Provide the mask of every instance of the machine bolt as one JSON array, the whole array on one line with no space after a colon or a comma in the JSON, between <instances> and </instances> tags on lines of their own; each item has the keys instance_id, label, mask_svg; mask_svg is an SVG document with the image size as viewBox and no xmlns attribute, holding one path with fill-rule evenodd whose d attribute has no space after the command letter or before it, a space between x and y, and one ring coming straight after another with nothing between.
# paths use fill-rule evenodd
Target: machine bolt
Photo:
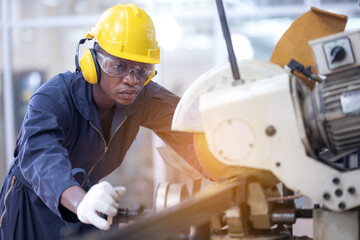
<instances>
[{"instance_id":1,"label":"machine bolt","mask_svg":"<svg viewBox=\"0 0 360 240\"><path fill-rule=\"evenodd\" d=\"M340 202L338 206L340 209L345 209L346 207L345 203L344 202Z\"/></svg>"},{"instance_id":2,"label":"machine bolt","mask_svg":"<svg viewBox=\"0 0 360 240\"><path fill-rule=\"evenodd\" d=\"M325 193L324 192L323 197L325 200L329 200L330 198L330 194L329 193Z\"/></svg>"},{"instance_id":3,"label":"machine bolt","mask_svg":"<svg viewBox=\"0 0 360 240\"><path fill-rule=\"evenodd\" d=\"M336 177L334 178L333 179L333 183L337 185L338 184L340 183L340 179Z\"/></svg>"},{"instance_id":4,"label":"machine bolt","mask_svg":"<svg viewBox=\"0 0 360 240\"><path fill-rule=\"evenodd\" d=\"M265 131L266 135L270 137L274 136L276 132L276 129L272 126L271 125L267 127Z\"/></svg>"},{"instance_id":5,"label":"machine bolt","mask_svg":"<svg viewBox=\"0 0 360 240\"><path fill-rule=\"evenodd\" d=\"M354 187L350 187L349 186L348 191L351 195L355 193L355 188Z\"/></svg>"},{"instance_id":6,"label":"machine bolt","mask_svg":"<svg viewBox=\"0 0 360 240\"><path fill-rule=\"evenodd\" d=\"M335 195L339 197L341 197L343 193L344 192L340 189L336 189L335 191Z\"/></svg>"}]
</instances>

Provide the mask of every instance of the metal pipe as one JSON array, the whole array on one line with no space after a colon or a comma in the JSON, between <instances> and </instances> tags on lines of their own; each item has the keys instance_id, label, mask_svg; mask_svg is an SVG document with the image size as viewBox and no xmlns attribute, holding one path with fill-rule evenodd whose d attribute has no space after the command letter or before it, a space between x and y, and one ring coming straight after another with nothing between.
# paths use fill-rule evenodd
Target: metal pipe
<instances>
[{"instance_id":1,"label":"metal pipe","mask_svg":"<svg viewBox=\"0 0 360 240\"><path fill-rule=\"evenodd\" d=\"M271 215L271 219L272 223L295 223L296 219L295 213L295 209L277 209L279 210L275 210Z\"/></svg>"},{"instance_id":2,"label":"metal pipe","mask_svg":"<svg viewBox=\"0 0 360 240\"><path fill-rule=\"evenodd\" d=\"M312 218L313 216L312 211L314 210L310 209L275 209L271 215L271 219L272 223L295 223L296 219L299 218Z\"/></svg>"},{"instance_id":3,"label":"metal pipe","mask_svg":"<svg viewBox=\"0 0 360 240\"><path fill-rule=\"evenodd\" d=\"M228 52L232 71L234 79L236 80L240 80L240 75L236 60L236 58L233 47L231 39L231 37L227 22L224 8L222 0L216 0L216 3L221 24Z\"/></svg>"},{"instance_id":4,"label":"metal pipe","mask_svg":"<svg viewBox=\"0 0 360 240\"><path fill-rule=\"evenodd\" d=\"M3 52L2 56L3 62L3 101L4 117L5 145L6 159L7 167L9 167L13 157L13 153L15 141L15 126L14 109L13 90L12 67L12 59L11 55L12 45L11 33L10 20L11 22L10 15L11 10L10 6L11 0L2 0L1 5L2 23L1 36L2 34Z\"/></svg>"}]
</instances>

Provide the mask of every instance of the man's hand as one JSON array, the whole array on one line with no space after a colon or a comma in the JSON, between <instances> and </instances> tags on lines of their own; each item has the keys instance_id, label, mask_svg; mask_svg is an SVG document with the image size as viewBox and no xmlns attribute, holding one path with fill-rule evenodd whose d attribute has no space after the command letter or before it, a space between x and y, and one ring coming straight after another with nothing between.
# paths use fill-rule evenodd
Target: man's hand
<instances>
[{"instance_id":1,"label":"man's hand","mask_svg":"<svg viewBox=\"0 0 360 240\"><path fill-rule=\"evenodd\" d=\"M107 220L106 220L98 215L101 213L111 217L117 215L117 210L119 206L117 202L124 195L126 191L125 187L119 186L114 188L110 183L104 181L95 185L88 191L83 199L78 206L77 211L77 215L79 220L84 223L92 224L98 228L104 230L108 230L110 227L110 225Z\"/></svg>"}]
</instances>

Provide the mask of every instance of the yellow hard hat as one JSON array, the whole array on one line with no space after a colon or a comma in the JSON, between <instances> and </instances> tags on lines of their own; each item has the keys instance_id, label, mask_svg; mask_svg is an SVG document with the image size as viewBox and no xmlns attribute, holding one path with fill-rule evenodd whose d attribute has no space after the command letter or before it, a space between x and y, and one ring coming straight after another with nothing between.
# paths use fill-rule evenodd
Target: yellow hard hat
<instances>
[{"instance_id":1,"label":"yellow hard hat","mask_svg":"<svg viewBox=\"0 0 360 240\"><path fill-rule=\"evenodd\" d=\"M100 47L110 54L117 57L134 61L153 64L156 64L160 62L160 50L158 46L154 25L150 17L141 9L131 2L127 4L118 4L106 10L100 17L96 24L86 36L87 39L93 39L99 43Z\"/></svg>"}]
</instances>

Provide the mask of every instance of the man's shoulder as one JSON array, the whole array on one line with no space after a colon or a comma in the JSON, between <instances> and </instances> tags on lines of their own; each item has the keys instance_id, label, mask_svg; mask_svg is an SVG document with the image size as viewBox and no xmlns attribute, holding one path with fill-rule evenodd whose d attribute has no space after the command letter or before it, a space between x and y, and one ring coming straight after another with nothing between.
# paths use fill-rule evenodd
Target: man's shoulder
<instances>
[{"instance_id":1,"label":"man's shoulder","mask_svg":"<svg viewBox=\"0 0 360 240\"><path fill-rule=\"evenodd\" d=\"M75 77L76 76L75 73L69 72L70 71L62 73L61 73L54 76L49 80L43 84L41 88L39 90L56 87L64 87L68 86Z\"/></svg>"},{"instance_id":2,"label":"man's shoulder","mask_svg":"<svg viewBox=\"0 0 360 240\"><path fill-rule=\"evenodd\" d=\"M35 98L43 99L47 99L47 101L53 102L57 102L62 105L70 101L71 103L72 95L72 91L77 88L74 84L81 81L81 74L74 73L67 71L69 72L61 73L56 75L46 82L35 92L31 98L32 101Z\"/></svg>"},{"instance_id":3,"label":"man's shoulder","mask_svg":"<svg viewBox=\"0 0 360 240\"><path fill-rule=\"evenodd\" d=\"M36 94L42 94L55 97L60 95L69 94L71 90L71 86L78 78L77 74L69 71L66 71L68 72L58 74L54 76L49 80L42 85L35 93Z\"/></svg>"}]
</instances>

